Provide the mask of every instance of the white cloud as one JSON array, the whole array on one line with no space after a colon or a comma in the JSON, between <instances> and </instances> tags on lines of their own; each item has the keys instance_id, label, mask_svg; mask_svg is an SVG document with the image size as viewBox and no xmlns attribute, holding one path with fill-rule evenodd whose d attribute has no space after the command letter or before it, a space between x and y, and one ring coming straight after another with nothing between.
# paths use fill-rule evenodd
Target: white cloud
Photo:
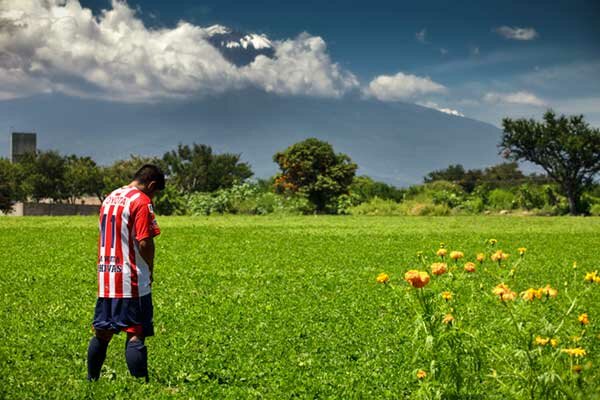
<instances>
[{"instance_id":1,"label":"white cloud","mask_svg":"<svg viewBox=\"0 0 600 400\"><path fill-rule=\"evenodd\" d=\"M539 36L537 32L534 28L522 28L516 27L502 26L495 29L495 32L507 39L526 41L533 40Z\"/></svg>"},{"instance_id":2,"label":"white cloud","mask_svg":"<svg viewBox=\"0 0 600 400\"><path fill-rule=\"evenodd\" d=\"M207 41L208 33L204 28L182 21L174 28L148 29L125 2L113 0L111 9L104 11L97 17L76 1L54 0L0 0L0 99L7 99L45 92L62 92L70 95L136 102L156 101L167 98L182 98L224 91L253 85L275 93L336 97L359 85L354 75L330 60L325 42L321 38L303 34L294 39L273 42L275 49L275 58L258 57L253 63L241 68L230 63Z\"/></svg>"},{"instance_id":3,"label":"white cloud","mask_svg":"<svg viewBox=\"0 0 600 400\"><path fill-rule=\"evenodd\" d=\"M541 107L546 106L546 102L545 102L534 94L529 92L523 91L517 91L519 92L505 93L490 92L484 95L483 100L489 103L496 103L515 104L536 106Z\"/></svg>"},{"instance_id":4,"label":"white cloud","mask_svg":"<svg viewBox=\"0 0 600 400\"><path fill-rule=\"evenodd\" d=\"M425 94L436 93L443 93L447 91L446 87L433 81L428 77L420 77L400 72L393 76L385 75L381 75L375 78L370 82L368 87L363 91L367 96L374 97L381 101L393 101L408 100Z\"/></svg>"},{"instance_id":5,"label":"white cloud","mask_svg":"<svg viewBox=\"0 0 600 400\"><path fill-rule=\"evenodd\" d=\"M427 43L427 31L424 27L423 29L415 34L416 39L421 43Z\"/></svg>"},{"instance_id":6,"label":"white cloud","mask_svg":"<svg viewBox=\"0 0 600 400\"><path fill-rule=\"evenodd\" d=\"M423 102L418 102L417 104L422 106L425 107L434 109L447 114L461 117L465 117L465 115L459 111L454 109L442 107L437 104L437 103L430 101L427 101Z\"/></svg>"}]
</instances>

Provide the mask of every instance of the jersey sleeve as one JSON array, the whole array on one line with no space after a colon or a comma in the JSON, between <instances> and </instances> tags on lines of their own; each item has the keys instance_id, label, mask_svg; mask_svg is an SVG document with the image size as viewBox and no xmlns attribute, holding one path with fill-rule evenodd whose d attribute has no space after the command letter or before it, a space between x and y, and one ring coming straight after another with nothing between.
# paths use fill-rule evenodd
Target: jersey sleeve
<instances>
[{"instance_id":1,"label":"jersey sleeve","mask_svg":"<svg viewBox=\"0 0 600 400\"><path fill-rule=\"evenodd\" d=\"M156 220L151 201L147 201L140 199L136 207L134 222L136 237L135 237L138 242L145 239L157 236L160 234L160 229Z\"/></svg>"}]
</instances>

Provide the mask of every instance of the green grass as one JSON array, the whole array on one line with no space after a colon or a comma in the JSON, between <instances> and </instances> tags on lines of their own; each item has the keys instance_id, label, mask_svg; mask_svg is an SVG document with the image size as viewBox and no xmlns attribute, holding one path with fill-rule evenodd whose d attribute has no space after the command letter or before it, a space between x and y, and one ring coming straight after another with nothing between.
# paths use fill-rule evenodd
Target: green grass
<instances>
[{"instance_id":1,"label":"green grass","mask_svg":"<svg viewBox=\"0 0 600 400\"><path fill-rule=\"evenodd\" d=\"M600 394L597 383L600 373L600 284L583 283L584 272L599 269L600 218L439 217L388 218L368 217L258 217L158 218L163 232L158 240L154 289L156 336L148 340L151 383L143 386L128 375L124 357L124 335L116 336L111 345L100 382L87 383L85 358L96 291L95 259L97 240L97 219L76 216L72 218L0 218L0 398L279 398L428 398L477 395L489 398L531 398L533 385L535 398L591 398ZM464 261L472 260L477 252L490 250L485 243L490 237L499 240L497 247L511 254L507 267L499 268L489 261L473 275L458 269L450 276L434 277L423 293L429 312L421 312L416 291L401 279L408 269L428 269L440 242L465 253ZM559 290L558 298L530 303L519 300L504 307L490 292L502 279L516 292L549 284ZM583 346L589 355L579 360L584 372L576 375L570 371L572 360L560 348ZM560 341L558 349L534 347L529 344L535 335L547 336L554 332ZM510 268L518 259L516 248L526 246L527 254L511 275ZM458 323L452 328L440 323L445 312L452 312ZM576 315L587 312L591 322L583 334ZM391 275L391 285L376 284L375 277L382 271ZM447 305L438 294L450 289L456 297ZM429 376L420 382L415 376L418 369L426 370ZM426 267L417 260L417 251L424 251ZM571 336L582 336L576 344Z\"/></svg>"}]
</instances>

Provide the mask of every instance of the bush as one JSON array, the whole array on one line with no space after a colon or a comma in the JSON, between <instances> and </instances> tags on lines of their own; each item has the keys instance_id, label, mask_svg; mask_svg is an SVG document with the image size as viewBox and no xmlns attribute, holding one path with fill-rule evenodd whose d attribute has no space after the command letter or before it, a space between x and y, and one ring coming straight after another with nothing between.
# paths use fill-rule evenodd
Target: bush
<instances>
[{"instance_id":1,"label":"bush","mask_svg":"<svg viewBox=\"0 0 600 400\"><path fill-rule=\"evenodd\" d=\"M501 189L493 189L488 195L488 203L490 207L495 210L512 209L515 204L515 195L507 190Z\"/></svg>"},{"instance_id":2,"label":"bush","mask_svg":"<svg viewBox=\"0 0 600 400\"><path fill-rule=\"evenodd\" d=\"M600 204L595 204L591 206L590 210L590 214L593 216L600 216Z\"/></svg>"},{"instance_id":3,"label":"bush","mask_svg":"<svg viewBox=\"0 0 600 400\"><path fill-rule=\"evenodd\" d=\"M400 203L398 203L392 200L385 200L378 197L375 197L370 200L348 209L347 212L352 215L382 216L406 215L406 212Z\"/></svg>"}]
</instances>

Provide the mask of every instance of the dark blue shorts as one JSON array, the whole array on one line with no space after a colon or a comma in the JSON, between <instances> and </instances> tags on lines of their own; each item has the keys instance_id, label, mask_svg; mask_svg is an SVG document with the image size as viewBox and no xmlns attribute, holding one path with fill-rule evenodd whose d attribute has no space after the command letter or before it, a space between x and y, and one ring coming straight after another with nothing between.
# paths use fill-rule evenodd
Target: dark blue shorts
<instances>
[{"instance_id":1,"label":"dark blue shorts","mask_svg":"<svg viewBox=\"0 0 600 400\"><path fill-rule=\"evenodd\" d=\"M151 294L136 298L98 298L96 303L93 324L94 329L110 330L116 333L121 331L125 331L136 334L141 334L146 337L154 336L153 317L153 307Z\"/></svg>"}]
</instances>

